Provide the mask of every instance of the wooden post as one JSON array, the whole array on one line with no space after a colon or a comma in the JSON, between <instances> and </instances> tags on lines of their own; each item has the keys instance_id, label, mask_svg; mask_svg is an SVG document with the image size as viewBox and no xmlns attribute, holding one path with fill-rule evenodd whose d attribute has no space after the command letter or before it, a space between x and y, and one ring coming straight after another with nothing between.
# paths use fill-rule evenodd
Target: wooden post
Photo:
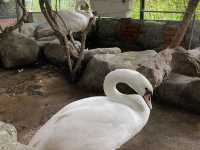
<instances>
[{"instance_id":1,"label":"wooden post","mask_svg":"<svg viewBox=\"0 0 200 150\"><path fill-rule=\"evenodd\" d=\"M171 43L169 46L169 48L175 48L181 45L181 43L183 40L186 32L191 22L193 16L200 0L189 0L188 5L185 12L183 20L178 30Z\"/></svg>"},{"instance_id":2,"label":"wooden post","mask_svg":"<svg viewBox=\"0 0 200 150\"><path fill-rule=\"evenodd\" d=\"M18 3L17 2L16 0L16 11L17 21L18 23L22 15L22 13ZM19 31L20 33L21 31L21 27L20 25L18 29Z\"/></svg>"},{"instance_id":3,"label":"wooden post","mask_svg":"<svg viewBox=\"0 0 200 150\"><path fill-rule=\"evenodd\" d=\"M25 0L22 0L23 7L24 6L26 6L26 4Z\"/></svg>"}]
</instances>

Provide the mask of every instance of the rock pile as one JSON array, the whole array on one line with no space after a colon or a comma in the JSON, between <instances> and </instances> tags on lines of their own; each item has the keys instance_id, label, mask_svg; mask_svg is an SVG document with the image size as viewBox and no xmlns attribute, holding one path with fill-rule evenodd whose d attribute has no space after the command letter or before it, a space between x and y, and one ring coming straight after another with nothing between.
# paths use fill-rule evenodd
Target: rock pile
<instances>
[{"instance_id":1,"label":"rock pile","mask_svg":"<svg viewBox=\"0 0 200 150\"><path fill-rule=\"evenodd\" d=\"M32 64L37 60L39 52L39 48L36 42L32 39L27 37L22 34L13 32L0 40L0 58L4 67L7 68L13 68L26 65Z\"/></svg>"},{"instance_id":2,"label":"rock pile","mask_svg":"<svg viewBox=\"0 0 200 150\"><path fill-rule=\"evenodd\" d=\"M0 123L0 149L3 150L36 150L28 146L21 144L18 142L17 141L17 132L14 126L12 126L12 125L1 122Z\"/></svg>"}]
</instances>

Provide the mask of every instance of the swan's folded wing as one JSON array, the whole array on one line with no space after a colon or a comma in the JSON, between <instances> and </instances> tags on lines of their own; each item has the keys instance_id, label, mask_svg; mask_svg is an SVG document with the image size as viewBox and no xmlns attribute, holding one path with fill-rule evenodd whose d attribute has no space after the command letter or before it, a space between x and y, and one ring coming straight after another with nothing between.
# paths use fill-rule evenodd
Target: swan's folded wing
<instances>
[{"instance_id":1,"label":"swan's folded wing","mask_svg":"<svg viewBox=\"0 0 200 150\"><path fill-rule=\"evenodd\" d=\"M83 30L83 28L86 28L89 21L89 17L87 17L80 13L73 11L59 11L58 13L63 19L68 29L69 30L73 32L78 32Z\"/></svg>"},{"instance_id":2,"label":"swan's folded wing","mask_svg":"<svg viewBox=\"0 0 200 150\"><path fill-rule=\"evenodd\" d=\"M102 149L106 150L115 149L128 140L131 136L132 130L131 126L134 122L134 118L132 114L132 110L125 106L120 104L114 103L107 101L105 97L96 97L96 100L89 99L78 101L69 105L65 107L50 119L40 130L31 141L30 145L37 147L39 150L43 149L48 150L54 150L52 149L61 150L68 149L72 150L76 150L80 149L85 150L94 150ZM99 102L97 99L99 98Z\"/></svg>"}]
</instances>

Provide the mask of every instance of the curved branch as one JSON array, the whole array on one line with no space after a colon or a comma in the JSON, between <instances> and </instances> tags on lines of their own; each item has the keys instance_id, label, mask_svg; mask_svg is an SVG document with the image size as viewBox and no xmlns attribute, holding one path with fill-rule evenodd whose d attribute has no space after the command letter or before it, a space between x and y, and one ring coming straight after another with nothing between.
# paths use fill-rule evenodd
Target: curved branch
<instances>
[{"instance_id":1,"label":"curved branch","mask_svg":"<svg viewBox=\"0 0 200 150\"><path fill-rule=\"evenodd\" d=\"M41 11L57 37L59 40L61 45L64 47L65 51L65 61L69 68L69 72L72 80L74 81L78 72L81 67L81 63L84 57L84 53L85 47L86 36L90 28L93 23L93 19L95 18L91 18L91 19L86 30L82 33L81 48L80 52L78 56L79 57L73 57L73 50L77 50L76 47L71 38L69 40L68 38L68 34L70 37L70 31L67 26L66 22L60 15L57 11L54 11L48 1L49 0L39 0ZM75 59L75 64L73 64L73 63Z\"/></svg>"}]
</instances>

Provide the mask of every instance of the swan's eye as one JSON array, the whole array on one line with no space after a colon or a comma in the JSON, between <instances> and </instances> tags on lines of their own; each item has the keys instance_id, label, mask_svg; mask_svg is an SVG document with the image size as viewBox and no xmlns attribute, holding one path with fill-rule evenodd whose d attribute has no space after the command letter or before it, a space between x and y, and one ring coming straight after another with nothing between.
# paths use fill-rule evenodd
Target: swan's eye
<instances>
[{"instance_id":1,"label":"swan's eye","mask_svg":"<svg viewBox=\"0 0 200 150\"><path fill-rule=\"evenodd\" d=\"M128 95L131 94L138 94L135 90L128 85L124 83L118 83L116 86L117 90L124 94Z\"/></svg>"},{"instance_id":2,"label":"swan's eye","mask_svg":"<svg viewBox=\"0 0 200 150\"><path fill-rule=\"evenodd\" d=\"M151 98L153 94L150 90L147 89L149 88L145 88L146 92L145 90L145 93L143 97L146 103L150 109L152 109Z\"/></svg>"},{"instance_id":3,"label":"swan's eye","mask_svg":"<svg viewBox=\"0 0 200 150\"><path fill-rule=\"evenodd\" d=\"M144 101L151 101L151 97L153 96L153 93L149 90L146 88L144 89L146 90L144 96L142 97L146 100Z\"/></svg>"},{"instance_id":4,"label":"swan's eye","mask_svg":"<svg viewBox=\"0 0 200 150\"><path fill-rule=\"evenodd\" d=\"M145 95L151 95L152 97L153 93L147 88L145 88Z\"/></svg>"}]
</instances>

